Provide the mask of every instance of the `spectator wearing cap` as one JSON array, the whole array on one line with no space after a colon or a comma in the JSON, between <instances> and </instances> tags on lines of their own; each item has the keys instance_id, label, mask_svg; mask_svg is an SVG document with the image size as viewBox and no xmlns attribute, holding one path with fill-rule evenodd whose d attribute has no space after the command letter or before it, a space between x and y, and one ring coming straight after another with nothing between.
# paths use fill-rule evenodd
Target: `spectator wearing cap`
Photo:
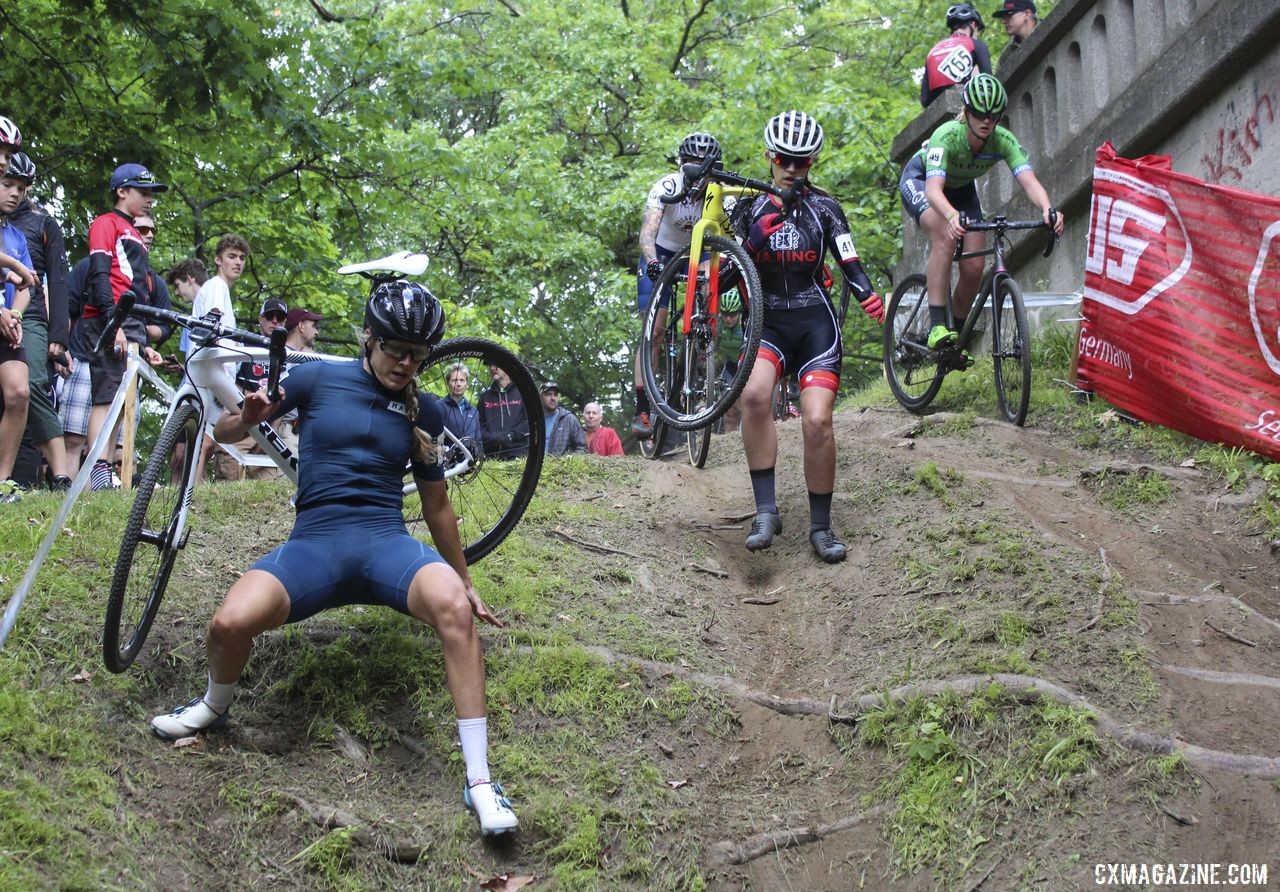
<instances>
[{"instance_id":1,"label":"spectator wearing cap","mask_svg":"<svg viewBox=\"0 0 1280 892\"><path fill-rule=\"evenodd\" d=\"M280 479L283 475L276 466L243 465L224 452L220 452L215 463L215 473L221 479L233 480L256 479ZM264 360L246 360L238 365L235 380L237 386L243 394L255 393L267 387L269 376L269 364ZM268 298L262 303L258 317L259 334L269 337L275 330L284 326L289 310L285 302L275 298ZM235 449L246 455L263 454L256 441L249 435L234 444ZM280 429L283 425L278 421L275 426Z\"/></svg>"},{"instance_id":2,"label":"spectator wearing cap","mask_svg":"<svg viewBox=\"0 0 1280 892\"><path fill-rule=\"evenodd\" d=\"M585 433L581 424L573 413L559 405L559 392L557 382L549 381L543 384L541 392L546 430L546 451L548 455L558 456L568 453L586 453L586 440Z\"/></svg>"},{"instance_id":3,"label":"spectator wearing cap","mask_svg":"<svg viewBox=\"0 0 1280 892\"><path fill-rule=\"evenodd\" d=\"M105 328L115 305L126 290L134 292L138 303L151 304L152 296L148 286L149 263L146 246L134 225L135 218L148 214L156 195L169 187L156 181L151 172L142 164L126 163L116 168L108 182L113 209L97 218L90 224L88 280L80 324L86 344L93 345ZM87 433L90 445L96 441L107 418L109 407L123 379L128 342L134 343L145 360L155 366L163 362L160 354L149 346L147 332L142 320L130 317L117 332L114 346L89 354L92 408L89 418ZM113 433L91 474L90 485L93 490L119 488L119 481L114 472L115 437Z\"/></svg>"},{"instance_id":4,"label":"spectator wearing cap","mask_svg":"<svg viewBox=\"0 0 1280 892\"><path fill-rule=\"evenodd\" d=\"M288 312L285 324L288 333L286 344L288 348L297 352L310 352L314 351L318 333L318 323L323 320L323 315L301 308L294 308Z\"/></svg>"},{"instance_id":5,"label":"spectator wearing cap","mask_svg":"<svg viewBox=\"0 0 1280 892\"><path fill-rule=\"evenodd\" d=\"M625 453L619 436L613 428L603 425L603 411L600 403L592 401L585 405L583 411L583 422L588 453L603 456L620 456Z\"/></svg>"},{"instance_id":6,"label":"spectator wearing cap","mask_svg":"<svg viewBox=\"0 0 1280 892\"><path fill-rule=\"evenodd\" d=\"M998 61L1003 64L1007 57L1030 36L1039 23L1034 0L1005 0L992 16L1002 21L1006 33L1010 38L1010 42L1005 48Z\"/></svg>"}]
</instances>

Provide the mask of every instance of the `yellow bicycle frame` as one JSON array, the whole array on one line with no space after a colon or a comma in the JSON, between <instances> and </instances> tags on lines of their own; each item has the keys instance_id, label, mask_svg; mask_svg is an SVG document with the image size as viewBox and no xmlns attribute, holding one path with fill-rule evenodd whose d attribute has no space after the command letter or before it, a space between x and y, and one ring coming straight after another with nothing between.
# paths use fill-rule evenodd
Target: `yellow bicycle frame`
<instances>
[{"instance_id":1,"label":"yellow bicycle frame","mask_svg":"<svg viewBox=\"0 0 1280 892\"><path fill-rule=\"evenodd\" d=\"M758 190L750 187L726 185L710 179L706 187L701 216L692 229L685 303L682 318L682 334L689 335L692 329L692 314L696 299L697 274L701 263L703 241L706 234L730 238L734 237L723 201L726 196L739 198L761 194ZM718 312L719 282L719 254L712 259L709 274L710 304L707 309L710 316L714 321Z\"/></svg>"}]
</instances>

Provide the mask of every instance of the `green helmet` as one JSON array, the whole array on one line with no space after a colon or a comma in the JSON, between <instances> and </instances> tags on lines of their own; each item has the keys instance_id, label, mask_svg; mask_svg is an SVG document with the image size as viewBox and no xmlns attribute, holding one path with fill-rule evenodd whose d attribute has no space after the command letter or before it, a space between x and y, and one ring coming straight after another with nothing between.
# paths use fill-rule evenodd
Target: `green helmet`
<instances>
[{"instance_id":1,"label":"green helmet","mask_svg":"<svg viewBox=\"0 0 1280 892\"><path fill-rule=\"evenodd\" d=\"M719 300L719 311L726 313L737 313L742 311L742 300L736 288L727 292L722 293Z\"/></svg>"},{"instance_id":2,"label":"green helmet","mask_svg":"<svg viewBox=\"0 0 1280 892\"><path fill-rule=\"evenodd\" d=\"M980 115L1002 115L1007 107L1007 94L1001 82L993 75L982 73L972 78L965 87L963 95L963 102L966 109Z\"/></svg>"}]
</instances>

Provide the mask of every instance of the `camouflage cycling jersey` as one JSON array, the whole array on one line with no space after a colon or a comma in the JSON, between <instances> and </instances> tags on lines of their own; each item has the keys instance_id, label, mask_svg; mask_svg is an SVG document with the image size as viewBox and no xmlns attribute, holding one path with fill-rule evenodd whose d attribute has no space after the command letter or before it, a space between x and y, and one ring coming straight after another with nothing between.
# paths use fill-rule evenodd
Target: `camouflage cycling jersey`
<instances>
[{"instance_id":1,"label":"camouflage cycling jersey","mask_svg":"<svg viewBox=\"0 0 1280 892\"><path fill-rule=\"evenodd\" d=\"M956 120L948 122L939 127L917 153L917 157L923 159L926 179L944 176L946 189L954 189L968 184L986 173L1002 159L1006 161L1015 177L1023 172L1033 170L1027 154L1011 131L999 125L976 154L968 143L966 122Z\"/></svg>"}]
</instances>

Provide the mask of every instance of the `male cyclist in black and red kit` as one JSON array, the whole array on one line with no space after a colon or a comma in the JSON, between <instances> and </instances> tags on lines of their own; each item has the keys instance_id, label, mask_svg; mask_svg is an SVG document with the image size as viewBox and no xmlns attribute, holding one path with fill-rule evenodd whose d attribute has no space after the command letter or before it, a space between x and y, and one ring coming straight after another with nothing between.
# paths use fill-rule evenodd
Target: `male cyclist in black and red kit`
<instances>
[{"instance_id":1,"label":"male cyclist in black and red kit","mask_svg":"<svg viewBox=\"0 0 1280 892\"><path fill-rule=\"evenodd\" d=\"M740 233L757 267L763 291L763 333L757 360L741 398L742 435L757 511L745 547L753 551L769 547L782 526L776 502L774 469L777 455L777 438L772 413L772 395L777 379L792 373L799 380L805 475L809 496L811 545L820 558L830 564L845 559L846 548L831 528L830 514L835 475L835 444L831 421L842 368L842 341L836 311L824 283L823 259L830 250L866 313L882 323L884 308L861 265L845 214L838 202L824 191L805 185L794 206L786 210L775 196L762 195L752 200L748 213L739 219ZM823 128L806 113L790 110L772 118L764 130L765 146L774 185L786 190L805 178L824 143Z\"/></svg>"}]
</instances>

